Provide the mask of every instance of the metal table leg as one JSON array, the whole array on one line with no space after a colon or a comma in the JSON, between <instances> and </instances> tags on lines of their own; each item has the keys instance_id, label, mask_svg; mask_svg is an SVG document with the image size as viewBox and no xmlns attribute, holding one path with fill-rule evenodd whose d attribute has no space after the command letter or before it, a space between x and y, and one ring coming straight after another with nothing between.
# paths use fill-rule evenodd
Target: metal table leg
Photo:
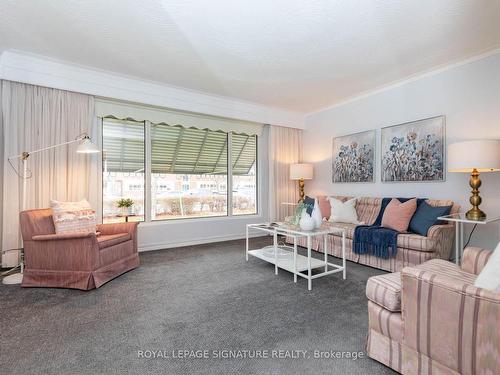
<instances>
[{"instance_id":1,"label":"metal table leg","mask_svg":"<svg viewBox=\"0 0 500 375\"><path fill-rule=\"evenodd\" d=\"M311 236L307 236L307 249L308 255L307 253L308 259L308 290L312 290L312 280L311 275L312 277L311 262Z\"/></svg>"}]
</instances>

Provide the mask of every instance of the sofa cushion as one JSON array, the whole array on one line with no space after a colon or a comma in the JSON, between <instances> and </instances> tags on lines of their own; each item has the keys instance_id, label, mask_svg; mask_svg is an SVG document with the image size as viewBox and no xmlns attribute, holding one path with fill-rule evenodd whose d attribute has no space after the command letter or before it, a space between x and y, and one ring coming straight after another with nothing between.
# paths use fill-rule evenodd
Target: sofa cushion
<instances>
[{"instance_id":1,"label":"sofa cushion","mask_svg":"<svg viewBox=\"0 0 500 375\"><path fill-rule=\"evenodd\" d=\"M434 238L411 233L402 233L398 235L397 244L398 248L404 248L418 251L431 252L435 250L437 245L437 240Z\"/></svg>"},{"instance_id":2,"label":"sofa cushion","mask_svg":"<svg viewBox=\"0 0 500 375\"><path fill-rule=\"evenodd\" d=\"M366 287L366 295L368 299L390 311L395 312L401 311L401 276L400 272L395 272L371 277L368 279Z\"/></svg>"},{"instance_id":3,"label":"sofa cushion","mask_svg":"<svg viewBox=\"0 0 500 375\"><path fill-rule=\"evenodd\" d=\"M406 249L424 252L434 252L437 246L437 239L432 237L425 237L417 234L409 233L402 233L398 235L397 241L397 245L399 249ZM354 231L357 225L349 223L337 223L327 222L322 225L340 228L345 229L346 233L346 238L352 240L354 236ZM335 233L332 235L340 237L342 235L339 233Z\"/></svg>"},{"instance_id":4,"label":"sofa cushion","mask_svg":"<svg viewBox=\"0 0 500 375\"><path fill-rule=\"evenodd\" d=\"M395 198L393 198L387 206L383 214L381 225L386 228L390 228L399 232L404 232L408 230L409 224L411 219L415 212L417 208L417 199L411 199L405 202L402 202Z\"/></svg>"},{"instance_id":5,"label":"sofa cushion","mask_svg":"<svg viewBox=\"0 0 500 375\"><path fill-rule=\"evenodd\" d=\"M127 241L131 239L131 237L129 233L118 233L120 234L101 235L97 237L98 244L100 249L101 249L113 246Z\"/></svg>"},{"instance_id":6,"label":"sofa cushion","mask_svg":"<svg viewBox=\"0 0 500 375\"><path fill-rule=\"evenodd\" d=\"M420 204L415 213L411 219L409 227L410 231L421 235L426 236L428 231L431 226L441 224L441 222L437 218L441 216L447 215L451 212L452 205L444 206L432 206L425 201Z\"/></svg>"},{"instance_id":7,"label":"sofa cushion","mask_svg":"<svg viewBox=\"0 0 500 375\"><path fill-rule=\"evenodd\" d=\"M344 229L346 233L346 238L351 239L353 238L354 234L355 227L357 226L356 224L335 222L336 223L329 222L325 222L327 223L322 224L329 227L340 228ZM334 233L333 235L341 237L341 233Z\"/></svg>"}]
</instances>

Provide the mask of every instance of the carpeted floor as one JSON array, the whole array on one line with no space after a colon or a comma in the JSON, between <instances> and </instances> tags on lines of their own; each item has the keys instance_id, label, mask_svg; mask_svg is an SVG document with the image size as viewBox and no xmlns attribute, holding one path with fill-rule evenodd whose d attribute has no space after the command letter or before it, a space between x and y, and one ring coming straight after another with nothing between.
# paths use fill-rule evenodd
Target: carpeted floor
<instances>
[{"instance_id":1,"label":"carpeted floor","mask_svg":"<svg viewBox=\"0 0 500 375\"><path fill-rule=\"evenodd\" d=\"M364 347L367 328L367 311L365 295L365 284L368 277L382 272L348 262L347 281L337 274L314 280L312 291L308 291L305 278L294 284L292 275L284 270L275 276L273 266L252 257L247 264L244 255L244 241L239 240L220 243L141 253L141 267L113 280L99 289L88 292L74 290L29 288L0 285L0 317L1 327L0 374L269 374L393 374L391 370L365 356ZM328 355L330 351L362 353L364 357L356 359L317 359L317 354ZM207 350L198 354L205 358L189 359L175 358L195 350ZM265 358L215 358L226 355L255 356L259 354ZM252 239L253 246L270 242L268 238Z\"/></svg>"}]
</instances>

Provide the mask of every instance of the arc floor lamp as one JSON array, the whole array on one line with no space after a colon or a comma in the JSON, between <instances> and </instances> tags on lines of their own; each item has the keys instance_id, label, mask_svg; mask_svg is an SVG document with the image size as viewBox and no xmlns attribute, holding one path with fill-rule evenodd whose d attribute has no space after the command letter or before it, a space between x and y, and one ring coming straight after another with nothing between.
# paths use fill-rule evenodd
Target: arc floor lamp
<instances>
[{"instance_id":1,"label":"arc floor lamp","mask_svg":"<svg viewBox=\"0 0 500 375\"><path fill-rule=\"evenodd\" d=\"M21 211L26 209L26 198L27 181L31 176L28 169L28 160L31 155L78 142L80 142L76 150L77 153L87 154L100 152L99 148L93 143L87 134L81 134L73 140L30 151L25 151L18 155L12 156L8 158L9 163L13 168L18 176L23 180L22 188ZM9 273L20 267L20 272L12 274L3 278L2 283L7 284L20 284L22 281L24 266L24 261L22 249L11 249L14 250L21 251L21 257L20 264L5 273ZM13 166L12 161L20 159L22 163L22 173L19 173L17 169ZM3 252L11 251L10 249Z\"/></svg>"}]
</instances>

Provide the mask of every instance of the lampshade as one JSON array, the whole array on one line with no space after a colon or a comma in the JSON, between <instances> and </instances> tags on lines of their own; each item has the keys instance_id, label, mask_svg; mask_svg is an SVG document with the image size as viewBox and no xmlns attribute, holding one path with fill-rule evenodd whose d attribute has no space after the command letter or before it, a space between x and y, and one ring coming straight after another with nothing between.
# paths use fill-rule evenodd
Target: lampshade
<instances>
[{"instance_id":1,"label":"lampshade","mask_svg":"<svg viewBox=\"0 0 500 375\"><path fill-rule=\"evenodd\" d=\"M80 143L77 148L76 152L79 153L96 153L100 152L99 148L94 144L88 136L85 136Z\"/></svg>"},{"instance_id":2,"label":"lampshade","mask_svg":"<svg viewBox=\"0 0 500 375\"><path fill-rule=\"evenodd\" d=\"M449 145L448 150L448 172L460 172L471 173L475 168L479 173L500 171L500 140L473 140L469 141L460 142Z\"/></svg>"},{"instance_id":3,"label":"lampshade","mask_svg":"<svg viewBox=\"0 0 500 375\"><path fill-rule=\"evenodd\" d=\"M294 180L298 180L302 179L306 180L314 178L313 177L313 164L300 163L298 164L291 164L290 167L290 179Z\"/></svg>"}]
</instances>

